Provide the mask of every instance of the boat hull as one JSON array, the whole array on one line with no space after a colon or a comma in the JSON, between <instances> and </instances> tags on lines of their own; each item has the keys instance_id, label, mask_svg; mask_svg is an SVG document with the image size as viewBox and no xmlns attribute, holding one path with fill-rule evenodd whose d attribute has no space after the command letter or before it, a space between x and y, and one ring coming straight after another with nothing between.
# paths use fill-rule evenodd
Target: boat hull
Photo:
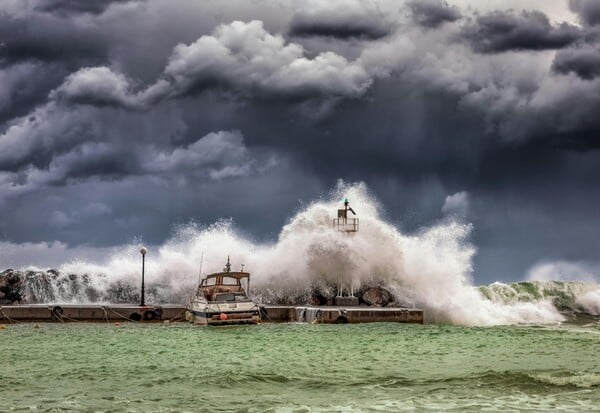
<instances>
[{"instance_id":1,"label":"boat hull","mask_svg":"<svg viewBox=\"0 0 600 413\"><path fill-rule=\"evenodd\" d=\"M257 324L260 320L260 310L257 304L250 300L242 282L243 280L248 288L250 273L241 271L232 273L229 258L223 272L213 273L208 275L200 281L196 294L189 302L186 314L186 319L196 325L221 325L244 324Z\"/></svg>"},{"instance_id":2,"label":"boat hull","mask_svg":"<svg viewBox=\"0 0 600 413\"><path fill-rule=\"evenodd\" d=\"M246 303L237 303L233 309L233 305L221 304L205 304L197 303L196 305L192 304L188 309L187 320L196 325L223 325L246 324L256 324L260 322L260 311L258 306L251 302Z\"/></svg>"}]
</instances>

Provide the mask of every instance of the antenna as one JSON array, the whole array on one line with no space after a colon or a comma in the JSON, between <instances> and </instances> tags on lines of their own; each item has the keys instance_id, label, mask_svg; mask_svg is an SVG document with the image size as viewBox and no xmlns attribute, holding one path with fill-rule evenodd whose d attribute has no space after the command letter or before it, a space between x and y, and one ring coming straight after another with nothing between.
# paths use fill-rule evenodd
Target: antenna
<instances>
[{"instance_id":1,"label":"antenna","mask_svg":"<svg viewBox=\"0 0 600 413\"><path fill-rule=\"evenodd\" d=\"M201 259L199 271L199 279L198 284L200 284L201 280L203 261L203 256L204 254L202 250Z\"/></svg>"},{"instance_id":2,"label":"antenna","mask_svg":"<svg viewBox=\"0 0 600 413\"><path fill-rule=\"evenodd\" d=\"M227 263L224 269L222 270L225 272L230 272L231 269L230 258L228 254Z\"/></svg>"}]
</instances>

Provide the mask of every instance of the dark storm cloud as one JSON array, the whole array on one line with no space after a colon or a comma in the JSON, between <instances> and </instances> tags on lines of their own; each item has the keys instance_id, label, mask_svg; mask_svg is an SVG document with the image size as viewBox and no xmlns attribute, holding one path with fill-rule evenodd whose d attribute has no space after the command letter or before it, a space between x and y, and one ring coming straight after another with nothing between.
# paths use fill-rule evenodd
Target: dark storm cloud
<instances>
[{"instance_id":1,"label":"dark storm cloud","mask_svg":"<svg viewBox=\"0 0 600 413\"><path fill-rule=\"evenodd\" d=\"M104 12L111 4L125 3L137 1L143 1L141 0L83 0L85 1L77 0L43 0L37 5L36 9L40 11L52 13L60 15L67 15L83 13L99 14Z\"/></svg>"},{"instance_id":2,"label":"dark storm cloud","mask_svg":"<svg viewBox=\"0 0 600 413\"><path fill-rule=\"evenodd\" d=\"M537 145L582 150L597 148L599 143L594 132L600 125L594 113L600 102L599 96L600 84L579 81L575 82L569 78L556 78L554 82L548 81L531 93L519 92L513 88L502 89L493 85L466 95L465 100L475 110L479 110L486 119L488 134L491 138L498 136L508 144L526 145L534 141Z\"/></svg>"},{"instance_id":3,"label":"dark storm cloud","mask_svg":"<svg viewBox=\"0 0 600 413\"><path fill-rule=\"evenodd\" d=\"M364 2L349 1L351 2L306 2L295 12L290 27L290 36L322 36L335 38L343 40L348 39L378 39L392 33L392 26L383 13L374 2L362 1Z\"/></svg>"},{"instance_id":4,"label":"dark storm cloud","mask_svg":"<svg viewBox=\"0 0 600 413\"><path fill-rule=\"evenodd\" d=\"M90 24L36 12L32 6L36 3L24 2L17 2L0 6L0 96L0 122L4 122L32 111L38 105L46 101L49 92L61 83L68 74L82 66L106 60L109 47L106 43L107 38Z\"/></svg>"},{"instance_id":5,"label":"dark storm cloud","mask_svg":"<svg viewBox=\"0 0 600 413\"><path fill-rule=\"evenodd\" d=\"M388 28L378 27L368 22L354 21L340 23L339 25L331 22L306 21L296 18L293 22L290 32L291 36L319 36L332 37L342 39L364 38L365 39L377 39L385 36L390 33Z\"/></svg>"},{"instance_id":6,"label":"dark storm cloud","mask_svg":"<svg viewBox=\"0 0 600 413\"><path fill-rule=\"evenodd\" d=\"M552 25L549 19L544 13L537 11L522 11L521 13L496 11L492 13L476 17L475 22L464 27L462 31L462 37L469 42L474 50L481 53L495 53L516 50L541 50L558 49L569 45L582 38L583 32L575 26L565 23L557 25Z\"/></svg>"},{"instance_id":7,"label":"dark storm cloud","mask_svg":"<svg viewBox=\"0 0 600 413\"><path fill-rule=\"evenodd\" d=\"M25 17L15 17L5 14L0 14L0 64L7 65L15 62L32 61L74 63L83 64L106 60L108 47L101 35L90 28L67 19L43 14L35 14Z\"/></svg>"},{"instance_id":8,"label":"dark storm cloud","mask_svg":"<svg viewBox=\"0 0 600 413\"><path fill-rule=\"evenodd\" d=\"M96 136L78 136L79 140L63 140L61 149L55 142L55 153L32 152L30 158L22 158L20 164L10 163L6 161L0 164L0 170L13 172L10 184L19 192L29 192L50 186L66 186L76 182L84 182L93 178L101 180L119 180L135 176L152 176L170 181L221 180L234 177L251 176L274 167L278 161L272 153L247 149L242 134L238 131L221 131L214 133L210 133L188 144L160 147L156 145L125 145L114 142L103 142Z\"/></svg>"},{"instance_id":9,"label":"dark storm cloud","mask_svg":"<svg viewBox=\"0 0 600 413\"><path fill-rule=\"evenodd\" d=\"M69 73L59 65L43 65L39 63L29 62L23 62L4 68L0 68L0 124L17 117L28 114L38 104L46 101L49 91L62 82L63 78Z\"/></svg>"},{"instance_id":10,"label":"dark storm cloud","mask_svg":"<svg viewBox=\"0 0 600 413\"><path fill-rule=\"evenodd\" d=\"M195 220L204 225L228 216L252 238L275 239L281 226L302 204L323 195L339 179L365 181L382 204L384 217L408 232L453 214L475 223L475 243L481 250L476 276L515 279L542 257L594 258L591 245L597 245L596 181L600 178L599 131L600 77L596 77L595 28L552 23L541 11L480 13L441 1L398 3L390 1L365 2L303 1L296 3L230 1L226 2L150 1L143 2L85 3L65 1L4 4L0 17L4 45L0 85L0 239L9 242L61 241L69 245L109 246L130 241L139 235L159 245L176 225ZM557 234L545 234L554 222Z\"/></svg>"},{"instance_id":11,"label":"dark storm cloud","mask_svg":"<svg viewBox=\"0 0 600 413\"><path fill-rule=\"evenodd\" d=\"M308 174L302 174L287 167L280 167L270 174L232 177L225 181L194 181L184 182L162 179L150 176L135 176L113 181L95 179L84 182L75 182L67 186L45 188L25 193L10 207L3 208L11 217L0 221L0 234L15 234L10 238L17 242L42 242L48 239L48 234L61 234L64 242L72 246L82 245L109 246L131 242L142 237L145 243L159 244L172 234L176 226L188 224L192 218L202 224L211 224L222 218L235 217L235 223L250 234L251 238L270 239L277 236L276 230L289 216L290 212L298 209L298 199L310 200L317 194L325 190L317 179ZM294 187L294 197L282 196L290 187ZM264 211L259 220L256 214L256 210ZM44 213L39 213L42 205ZM103 204L106 208L95 206Z\"/></svg>"},{"instance_id":12,"label":"dark storm cloud","mask_svg":"<svg viewBox=\"0 0 600 413\"><path fill-rule=\"evenodd\" d=\"M91 142L86 142L75 147L69 151L55 157L47 167L42 169L27 169L23 176L25 178L24 185L42 186L64 186L73 182L90 180L90 178L109 179L119 179L139 173L141 161L140 154L133 151L129 151L105 143Z\"/></svg>"},{"instance_id":13,"label":"dark storm cloud","mask_svg":"<svg viewBox=\"0 0 600 413\"><path fill-rule=\"evenodd\" d=\"M588 25L595 25L600 23L600 3L595 0L569 0L569 6L571 10L578 14L583 22Z\"/></svg>"},{"instance_id":14,"label":"dark storm cloud","mask_svg":"<svg viewBox=\"0 0 600 413\"><path fill-rule=\"evenodd\" d=\"M461 19L462 15L458 7L449 5L445 0L414 0L407 3L412 13L413 17L418 24L424 27L431 28L435 28L447 22L453 22Z\"/></svg>"},{"instance_id":15,"label":"dark storm cloud","mask_svg":"<svg viewBox=\"0 0 600 413\"><path fill-rule=\"evenodd\" d=\"M149 118L143 120L144 124L149 130L140 137L134 134L140 134L138 125L142 120L139 116L126 117L109 108L96 108L84 106L66 106L52 101L38 107L28 115L12 120L0 135L0 171L17 172L32 167L45 171L63 155L86 143L102 143L109 146L111 151L118 152L122 151L124 156L128 156L131 151L135 152L135 146L152 142L170 134L177 136L181 127L176 117L164 108L151 113Z\"/></svg>"},{"instance_id":16,"label":"dark storm cloud","mask_svg":"<svg viewBox=\"0 0 600 413\"><path fill-rule=\"evenodd\" d=\"M552 65L552 70L557 73L563 74L574 73L583 79L590 80L600 76L600 49L596 46L590 46L586 45L580 47L561 50L557 52Z\"/></svg>"},{"instance_id":17,"label":"dark storm cloud","mask_svg":"<svg viewBox=\"0 0 600 413\"><path fill-rule=\"evenodd\" d=\"M0 171L16 171L30 164L41 167L48 165L55 155L69 149L93 135L90 119L84 111L65 111L53 104L39 107L30 114L11 122L0 136Z\"/></svg>"}]
</instances>

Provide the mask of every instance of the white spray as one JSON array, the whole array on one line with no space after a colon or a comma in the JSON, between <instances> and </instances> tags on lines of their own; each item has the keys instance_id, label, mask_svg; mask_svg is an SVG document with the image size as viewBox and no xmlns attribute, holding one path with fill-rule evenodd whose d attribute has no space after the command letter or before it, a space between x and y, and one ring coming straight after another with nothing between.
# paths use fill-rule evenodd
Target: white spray
<instances>
[{"instance_id":1,"label":"white spray","mask_svg":"<svg viewBox=\"0 0 600 413\"><path fill-rule=\"evenodd\" d=\"M228 254L235 268L243 263L252 274L253 293L265 297L307 294L313 285L343 285L354 288L374 282L382 283L393 292L399 302L412 304L425 309L427 322L444 322L468 325L484 325L522 323L554 323L564 319L549 302L521 303L507 304L489 301L471 284L472 260L476 250L468 241L471 231L471 225L449 220L442 222L413 235L404 235L398 229L381 219L377 202L369 195L365 184L339 184L328 199L315 202L292 217L273 244L257 244L236 234L230 221L222 221L201 230L190 225L157 249L149 252L146 261L146 280L160 290L161 296L180 301L194 290L197 280L198 265L202 259L204 273L220 271ZM94 275L96 287L102 289L115 282L135 283L139 278L140 258L135 245L113 257L103 266L81 262L66 264L60 268L61 272ZM332 220L344 197L349 198L360 219L360 231L353 235L332 230Z\"/></svg>"}]
</instances>

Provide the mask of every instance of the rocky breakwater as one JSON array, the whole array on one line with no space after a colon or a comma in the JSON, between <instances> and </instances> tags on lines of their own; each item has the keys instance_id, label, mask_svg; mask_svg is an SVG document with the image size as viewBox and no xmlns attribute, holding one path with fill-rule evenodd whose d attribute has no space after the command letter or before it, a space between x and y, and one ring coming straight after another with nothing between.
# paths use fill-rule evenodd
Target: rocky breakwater
<instances>
[{"instance_id":1,"label":"rocky breakwater","mask_svg":"<svg viewBox=\"0 0 600 413\"><path fill-rule=\"evenodd\" d=\"M24 282L20 272L15 272L11 268L0 273L0 305L5 304L20 304L23 300Z\"/></svg>"},{"instance_id":2,"label":"rocky breakwater","mask_svg":"<svg viewBox=\"0 0 600 413\"><path fill-rule=\"evenodd\" d=\"M56 270L51 269L46 271L32 270L18 270L8 269L0 272L0 304L17 304L42 303L60 301L71 301L76 297L81 298L83 295L89 301L96 301L99 295L95 289L90 286L90 281L88 276L81 276L74 274L62 275Z\"/></svg>"},{"instance_id":3,"label":"rocky breakwater","mask_svg":"<svg viewBox=\"0 0 600 413\"><path fill-rule=\"evenodd\" d=\"M308 294L293 294L282 297L263 297L263 301L276 304L285 305L304 305L308 304L318 306L330 306L336 304L336 297L339 293L334 285L324 287L313 287ZM357 299L357 304L361 306L380 307L402 307L402 303L397 303L392 293L383 286L375 285L363 285L351 295ZM346 290L343 295L350 295Z\"/></svg>"},{"instance_id":4,"label":"rocky breakwater","mask_svg":"<svg viewBox=\"0 0 600 413\"><path fill-rule=\"evenodd\" d=\"M116 279L101 275L63 273L53 269L45 270L22 270L6 269L0 273L0 305L21 304L64 303L82 304L93 303L137 303L140 299L140 287L137 280ZM334 305L339 292L336 285L320 285L301 291L276 295L258 287L253 292L256 300L264 304L299 305ZM381 284L374 283L369 285L364 285L354 291L353 295L357 305L373 307L401 307L403 303L397 303L392 293ZM180 286L176 289L168 285L155 284L146 282L146 302L161 303L184 303L193 287ZM344 297L350 295L348 291L344 291Z\"/></svg>"},{"instance_id":5,"label":"rocky breakwater","mask_svg":"<svg viewBox=\"0 0 600 413\"><path fill-rule=\"evenodd\" d=\"M127 283L121 282L112 283L107 286L100 283L92 277L86 274L65 274L53 269L43 271L39 270L22 270L6 269L0 273L0 305L50 303L96 303L100 302L113 303L126 303L137 302L139 298L138 287ZM149 289L146 296L154 298L153 290Z\"/></svg>"}]
</instances>

